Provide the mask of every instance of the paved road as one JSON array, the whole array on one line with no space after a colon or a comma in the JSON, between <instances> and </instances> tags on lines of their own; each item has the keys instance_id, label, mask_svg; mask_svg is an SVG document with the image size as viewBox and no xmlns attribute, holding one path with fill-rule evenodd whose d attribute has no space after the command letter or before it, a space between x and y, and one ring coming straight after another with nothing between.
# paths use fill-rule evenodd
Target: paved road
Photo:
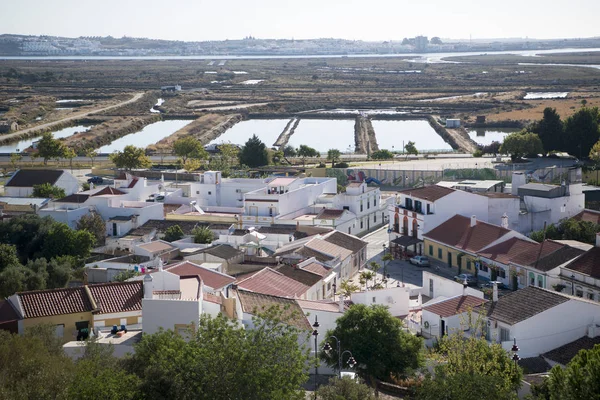
<instances>
[{"instance_id":1,"label":"paved road","mask_svg":"<svg viewBox=\"0 0 600 400\"><path fill-rule=\"evenodd\" d=\"M14 133L5 135L2 136L2 139L9 139L15 137L20 137L20 135L33 131L37 131L43 129L50 128L58 124L69 121L82 118L93 114L102 112L122 106L139 100L143 96L144 92L139 92L134 95L131 99L109 106L74 114L62 119L55 121L20 130Z\"/></svg>"}]
</instances>

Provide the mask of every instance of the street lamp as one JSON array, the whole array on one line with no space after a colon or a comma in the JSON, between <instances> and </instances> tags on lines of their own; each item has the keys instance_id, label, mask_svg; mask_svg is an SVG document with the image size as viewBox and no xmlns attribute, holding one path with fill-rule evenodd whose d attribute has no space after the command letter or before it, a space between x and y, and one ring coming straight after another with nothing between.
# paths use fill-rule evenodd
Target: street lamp
<instances>
[{"instance_id":1,"label":"street lamp","mask_svg":"<svg viewBox=\"0 0 600 400\"><path fill-rule=\"evenodd\" d=\"M518 370L518 362L520 359L519 355L518 354L519 348L516 343L516 338L514 338L514 343L511 349L511 352L513 352L512 360L514 361L515 367L515 374ZM516 391L517 397L518 395L518 389L517 387Z\"/></svg>"},{"instance_id":2,"label":"street lamp","mask_svg":"<svg viewBox=\"0 0 600 400\"><path fill-rule=\"evenodd\" d=\"M318 329L320 325L318 321L316 314L315 317L315 321L312 325L314 329L312 333L314 337L315 343L315 368L314 389L314 396L315 400L317 400L317 389L318 367L318 363L319 365L318 356Z\"/></svg>"},{"instance_id":3,"label":"street lamp","mask_svg":"<svg viewBox=\"0 0 600 400\"><path fill-rule=\"evenodd\" d=\"M341 341L337 337L332 335L330 338L336 339L336 343L338 355L338 377L341 378L342 366L343 355L349 352L350 356L348 360L347 363L350 368L353 368L357 363L352 354L348 349L341 353ZM326 342L323 348L324 352L328 355L330 355L332 348L329 342Z\"/></svg>"},{"instance_id":4,"label":"street lamp","mask_svg":"<svg viewBox=\"0 0 600 400\"><path fill-rule=\"evenodd\" d=\"M385 258L386 254L386 250L387 248L386 243L384 243L382 244L383 250L382 258L384 270L383 271L383 275L386 276L387 274L387 267Z\"/></svg>"}]
</instances>

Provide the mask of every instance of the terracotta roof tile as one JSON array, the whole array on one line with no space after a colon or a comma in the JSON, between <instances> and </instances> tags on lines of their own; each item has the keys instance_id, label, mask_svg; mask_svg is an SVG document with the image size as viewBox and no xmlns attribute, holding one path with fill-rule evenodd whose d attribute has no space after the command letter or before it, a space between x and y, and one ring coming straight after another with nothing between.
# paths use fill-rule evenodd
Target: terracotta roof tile
<instances>
[{"instance_id":1,"label":"terracotta roof tile","mask_svg":"<svg viewBox=\"0 0 600 400\"><path fill-rule=\"evenodd\" d=\"M168 251L177 249L176 247L168 243L160 241L150 241L152 242L145 243L138 246L140 248L152 253L156 253Z\"/></svg>"},{"instance_id":2,"label":"terracotta roof tile","mask_svg":"<svg viewBox=\"0 0 600 400\"><path fill-rule=\"evenodd\" d=\"M597 279L600 279L600 247L593 247L578 258L574 260L565 266L565 268L585 274Z\"/></svg>"},{"instance_id":3,"label":"terracotta roof tile","mask_svg":"<svg viewBox=\"0 0 600 400\"><path fill-rule=\"evenodd\" d=\"M600 337L592 338L585 336L581 338L569 343L543 354L546 358L564 365L568 364L577 353L581 350L591 350L596 345L600 345Z\"/></svg>"},{"instance_id":4,"label":"terracotta roof tile","mask_svg":"<svg viewBox=\"0 0 600 400\"><path fill-rule=\"evenodd\" d=\"M109 186L107 186L90 196L92 196L92 197L96 196L105 195L124 195L125 193L119 190Z\"/></svg>"},{"instance_id":5,"label":"terracotta roof tile","mask_svg":"<svg viewBox=\"0 0 600 400\"><path fill-rule=\"evenodd\" d=\"M437 315L443 318L453 316L467 311L481 305L487 300L468 295L464 296L459 296L424 307L424 309Z\"/></svg>"},{"instance_id":6,"label":"terracotta roof tile","mask_svg":"<svg viewBox=\"0 0 600 400\"><path fill-rule=\"evenodd\" d=\"M222 304L222 300L221 297L210 293L203 293L203 300L206 301L217 304L221 305Z\"/></svg>"},{"instance_id":7,"label":"terracotta roof tile","mask_svg":"<svg viewBox=\"0 0 600 400\"><path fill-rule=\"evenodd\" d=\"M201 251L201 253L206 253L222 259L227 260L239 256L243 254L243 252L229 245L224 244L220 244L215 246L209 247Z\"/></svg>"},{"instance_id":8,"label":"terracotta roof tile","mask_svg":"<svg viewBox=\"0 0 600 400\"><path fill-rule=\"evenodd\" d=\"M289 265L283 264L274 268L274 269L284 275L299 282L311 287L318 283L318 282L322 280L322 276L313 272Z\"/></svg>"},{"instance_id":9,"label":"terracotta roof tile","mask_svg":"<svg viewBox=\"0 0 600 400\"><path fill-rule=\"evenodd\" d=\"M571 218L576 220L592 222L596 224L600 224L600 212L598 211L586 209L585 210L574 216Z\"/></svg>"},{"instance_id":10,"label":"terracotta roof tile","mask_svg":"<svg viewBox=\"0 0 600 400\"><path fill-rule=\"evenodd\" d=\"M471 219L460 215L456 215L427 233L423 236L435 241L457 248L473 252L476 252L494 242L511 231L500 226L494 225L480 221L476 221L475 227L471 227L470 222Z\"/></svg>"},{"instance_id":11,"label":"terracotta roof tile","mask_svg":"<svg viewBox=\"0 0 600 400\"><path fill-rule=\"evenodd\" d=\"M541 258L564 247L562 244L547 240L542 244L519 238L512 238L477 253L481 256L498 262L506 265L511 262L523 266L534 266L539 254Z\"/></svg>"},{"instance_id":12,"label":"terracotta roof tile","mask_svg":"<svg viewBox=\"0 0 600 400\"><path fill-rule=\"evenodd\" d=\"M68 203L78 203L76 204L84 203L90 196L87 194L78 194L76 193L54 201L57 201L55 202Z\"/></svg>"},{"instance_id":13,"label":"terracotta roof tile","mask_svg":"<svg viewBox=\"0 0 600 400\"><path fill-rule=\"evenodd\" d=\"M367 242L360 239L355 236L347 234L343 232L338 231L334 231L324 237L325 241L336 245L352 251L354 253L358 252L367 246Z\"/></svg>"},{"instance_id":14,"label":"terracotta roof tile","mask_svg":"<svg viewBox=\"0 0 600 400\"><path fill-rule=\"evenodd\" d=\"M433 202L452 193L457 190L449 188L437 185L433 185L420 188L413 188L399 191L399 193L410 196L414 198L420 198L418 199L428 200Z\"/></svg>"},{"instance_id":15,"label":"terracotta roof tile","mask_svg":"<svg viewBox=\"0 0 600 400\"><path fill-rule=\"evenodd\" d=\"M339 218L343 215L345 210L334 209L324 208L315 218L315 219L319 219L330 220Z\"/></svg>"},{"instance_id":16,"label":"terracotta roof tile","mask_svg":"<svg viewBox=\"0 0 600 400\"><path fill-rule=\"evenodd\" d=\"M73 288L56 289L33 291L17 293L22 306L24 314L24 318L32 318L88 312L92 312L92 305L84 287L77 287Z\"/></svg>"},{"instance_id":17,"label":"terracotta roof tile","mask_svg":"<svg viewBox=\"0 0 600 400\"><path fill-rule=\"evenodd\" d=\"M141 311L142 307L143 289L143 282L138 281L132 282L117 282L93 285L89 285L88 287L97 306L100 314L115 313L135 311Z\"/></svg>"},{"instance_id":18,"label":"terracotta roof tile","mask_svg":"<svg viewBox=\"0 0 600 400\"><path fill-rule=\"evenodd\" d=\"M292 298L304 295L309 288L309 286L288 277L270 268L264 268L264 269L238 282L238 287L245 290L273 296L286 297Z\"/></svg>"},{"instance_id":19,"label":"terracotta roof tile","mask_svg":"<svg viewBox=\"0 0 600 400\"><path fill-rule=\"evenodd\" d=\"M329 241L319 238L315 238L306 243L305 247L318 252L335 257L340 257L341 261L352 255L353 251L347 249Z\"/></svg>"},{"instance_id":20,"label":"terracotta roof tile","mask_svg":"<svg viewBox=\"0 0 600 400\"><path fill-rule=\"evenodd\" d=\"M497 302L488 302L478 308L488 318L512 325L525 320L570 300L569 297L547 290L531 286L515 291L499 298Z\"/></svg>"},{"instance_id":21,"label":"terracotta roof tile","mask_svg":"<svg viewBox=\"0 0 600 400\"><path fill-rule=\"evenodd\" d=\"M320 275L321 277L325 277L329 275L331 273L331 269L328 268L318 263L314 262L307 265L300 267L304 270Z\"/></svg>"},{"instance_id":22,"label":"terracotta roof tile","mask_svg":"<svg viewBox=\"0 0 600 400\"><path fill-rule=\"evenodd\" d=\"M187 261L165 268L166 271L181 276L191 276L198 275L204 284L204 285L215 290L219 290L235 281L235 278L230 276L201 266L188 261Z\"/></svg>"},{"instance_id":23,"label":"terracotta roof tile","mask_svg":"<svg viewBox=\"0 0 600 400\"><path fill-rule=\"evenodd\" d=\"M289 318L288 322L290 325L303 330L311 330L312 328L302 309L294 299L287 298L243 290L237 290L236 292L244 313L252 314L266 310L274 306L282 308L284 313L284 317Z\"/></svg>"}]
</instances>

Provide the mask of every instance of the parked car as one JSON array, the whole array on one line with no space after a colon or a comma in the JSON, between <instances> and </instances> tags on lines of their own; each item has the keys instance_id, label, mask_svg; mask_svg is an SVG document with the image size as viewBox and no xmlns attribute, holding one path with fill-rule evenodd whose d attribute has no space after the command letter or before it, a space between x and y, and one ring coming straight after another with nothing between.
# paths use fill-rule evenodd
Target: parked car
<instances>
[{"instance_id":1,"label":"parked car","mask_svg":"<svg viewBox=\"0 0 600 400\"><path fill-rule=\"evenodd\" d=\"M410 257L409 261L411 264L419 266L430 266L430 264L429 259L425 256L415 256L411 258Z\"/></svg>"},{"instance_id":2,"label":"parked car","mask_svg":"<svg viewBox=\"0 0 600 400\"><path fill-rule=\"evenodd\" d=\"M103 182L103 178L98 176L93 176L86 181L89 183L98 184L102 184Z\"/></svg>"},{"instance_id":3,"label":"parked car","mask_svg":"<svg viewBox=\"0 0 600 400\"><path fill-rule=\"evenodd\" d=\"M490 281L479 285L479 286L481 289L488 288L493 288L493 283ZM497 285L498 289L506 289L505 285L501 282L497 282Z\"/></svg>"},{"instance_id":4,"label":"parked car","mask_svg":"<svg viewBox=\"0 0 600 400\"><path fill-rule=\"evenodd\" d=\"M466 279L466 281L469 286L476 285L477 283L477 279L474 275L463 273L465 274L461 274L454 277L455 280L460 283L464 283Z\"/></svg>"}]
</instances>

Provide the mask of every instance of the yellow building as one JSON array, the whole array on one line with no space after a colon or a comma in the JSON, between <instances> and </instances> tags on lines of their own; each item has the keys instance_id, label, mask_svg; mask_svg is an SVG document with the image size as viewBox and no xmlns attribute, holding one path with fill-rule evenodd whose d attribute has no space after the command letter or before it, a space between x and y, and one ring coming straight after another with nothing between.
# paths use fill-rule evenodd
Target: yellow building
<instances>
[{"instance_id":1,"label":"yellow building","mask_svg":"<svg viewBox=\"0 0 600 400\"><path fill-rule=\"evenodd\" d=\"M500 226L479 221L474 217L469 218L460 215L456 215L424 235L424 254L433 260L437 260L449 267L455 268L462 273L470 273L476 275L479 265L477 253L488 247L505 241L513 237L526 238L515 231L510 230Z\"/></svg>"},{"instance_id":2,"label":"yellow building","mask_svg":"<svg viewBox=\"0 0 600 400\"><path fill-rule=\"evenodd\" d=\"M18 331L21 335L30 327L41 324L49 324L55 326L57 336L69 341L81 338L93 327L99 327L117 325L129 325L141 323L141 301L143 297L143 291L142 282L124 282L122 283L111 283L68 288L21 292L11 296L7 299L18 315Z\"/></svg>"}]
</instances>

